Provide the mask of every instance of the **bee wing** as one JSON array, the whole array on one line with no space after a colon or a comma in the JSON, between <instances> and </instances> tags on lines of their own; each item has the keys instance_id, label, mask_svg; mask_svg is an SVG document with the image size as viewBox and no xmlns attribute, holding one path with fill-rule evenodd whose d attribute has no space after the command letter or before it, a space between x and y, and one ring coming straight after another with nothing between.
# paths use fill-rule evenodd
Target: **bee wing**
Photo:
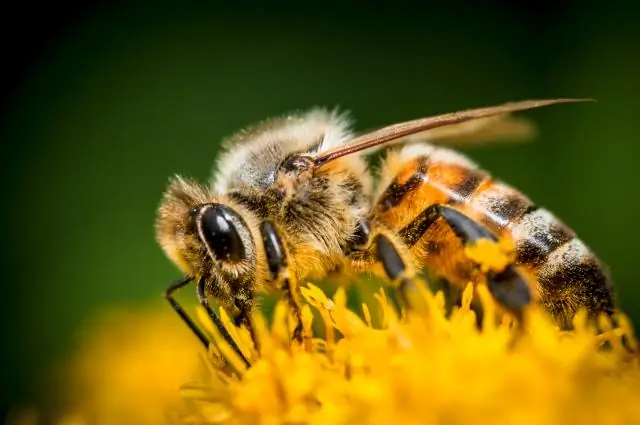
<instances>
[{"instance_id":1,"label":"bee wing","mask_svg":"<svg viewBox=\"0 0 640 425\"><path fill-rule=\"evenodd\" d=\"M327 162L352 153L379 148L394 143L405 142L418 139L444 143L448 139L450 143L455 140L462 141L481 141L491 137L498 137L504 139L518 135L525 136L534 134L535 127L525 121L514 118L510 114L514 112L561 103L588 101L592 99L548 99L546 100L530 100L508 103L496 106L473 109L399 123L384 127L357 137L347 144L322 152L315 158L316 164L320 165Z\"/></svg>"},{"instance_id":2,"label":"bee wing","mask_svg":"<svg viewBox=\"0 0 640 425\"><path fill-rule=\"evenodd\" d=\"M501 142L522 142L531 140L537 136L538 128L532 120L521 117L516 117L510 114L502 114L460 123L449 126L437 128L405 137L396 141L399 143L408 142L425 141L436 144L457 145L472 145Z\"/></svg>"}]
</instances>

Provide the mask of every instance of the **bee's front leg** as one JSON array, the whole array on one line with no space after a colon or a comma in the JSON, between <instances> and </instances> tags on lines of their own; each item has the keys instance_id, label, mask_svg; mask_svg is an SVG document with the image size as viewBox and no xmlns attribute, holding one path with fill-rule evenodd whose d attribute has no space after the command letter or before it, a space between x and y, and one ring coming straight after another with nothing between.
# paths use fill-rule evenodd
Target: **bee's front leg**
<instances>
[{"instance_id":1,"label":"bee's front leg","mask_svg":"<svg viewBox=\"0 0 640 425\"><path fill-rule=\"evenodd\" d=\"M289 257L286 246L281 237L273 222L269 221L264 221L260 227L272 285L282 289L287 299L294 316L296 323L293 333L293 339L300 342L305 338L302 320L302 312L298 286L296 276L288 261Z\"/></svg>"},{"instance_id":2,"label":"bee's front leg","mask_svg":"<svg viewBox=\"0 0 640 425\"><path fill-rule=\"evenodd\" d=\"M191 318L178 301L174 297L175 292L187 285L194 280L194 276L186 276L172 283L165 291L164 295L171 306L188 327L201 342L205 347L209 346L210 342L208 338Z\"/></svg>"},{"instance_id":3,"label":"bee's front leg","mask_svg":"<svg viewBox=\"0 0 640 425\"><path fill-rule=\"evenodd\" d=\"M196 291L199 302L213 322L222 337L243 361L248 368L251 365L238 346L230 334L222 321L212 308L206 295L206 279L200 278L197 283ZM252 327L248 326L253 338Z\"/></svg>"},{"instance_id":4,"label":"bee's front leg","mask_svg":"<svg viewBox=\"0 0 640 425\"><path fill-rule=\"evenodd\" d=\"M193 276L187 276L171 284L169 288L165 291L165 297L182 320L186 323L189 328L207 349L211 343L209 339L188 314L181 305L174 297L174 293L179 289L185 286L195 279ZM197 295L200 303L206 311L223 338L238 355L248 368L250 364L229 333L217 314L213 311L205 294L205 285L206 281L204 278L200 278L197 283Z\"/></svg>"}]
</instances>

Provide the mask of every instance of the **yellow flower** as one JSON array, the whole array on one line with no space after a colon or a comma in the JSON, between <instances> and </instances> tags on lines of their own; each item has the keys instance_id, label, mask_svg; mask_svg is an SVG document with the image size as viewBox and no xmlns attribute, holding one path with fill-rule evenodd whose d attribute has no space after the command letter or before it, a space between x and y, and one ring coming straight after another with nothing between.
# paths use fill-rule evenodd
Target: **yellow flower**
<instances>
[{"instance_id":1,"label":"yellow flower","mask_svg":"<svg viewBox=\"0 0 640 425\"><path fill-rule=\"evenodd\" d=\"M345 291L341 288L329 299L320 288L309 284L301 290L309 305L304 310L304 328L316 334L310 344L291 344L292 317L284 301L278 304L270 328L262 315L255 315L261 350L256 353L245 331L235 328L222 311L224 322L253 365L247 370L207 321L207 327L221 348L210 350L215 365L225 358L239 372L229 373L212 366L206 378L184 386L185 405L176 415L183 423L268 424L469 424L636 424L640 423L640 367L637 359L623 344L637 348L628 320L620 315L617 328L603 319L599 326L606 332L598 334L581 312L574 320L575 332L560 332L541 309L534 308L527 312L524 330L506 316L501 320L495 319L496 307L484 286L476 287L486 318L479 329L470 303L474 293L471 286L465 291L462 306L447 316L442 293L432 294L424 285L417 285L415 299L422 308L399 312L380 290L375 305L363 305L359 314L347 307Z\"/></svg>"},{"instance_id":2,"label":"yellow flower","mask_svg":"<svg viewBox=\"0 0 640 425\"><path fill-rule=\"evenodd\" d=\"M501 313L484 285L468 286L463 294L461 306L448 311L442 291L434 293L417 280L409 294L410 309L400 308L381 290L361 288L364 303L356 307L349 303L346 290L340 286L330 297L322 288L309 284L300 288L306 303L301 314L305 338L300 344L291 340L296 323L286 301L277 302L270 324L264 314L256 312L253 317L259 342L256 349L247 330L235 326L223 309L219 309L222 322L251 364L249 368L222 338L202 309L198 310L200 321L213 340L207 358L198 356L199 344L169 307L112 312L91 328L66 377L72 402L57 425L182 423L187 424L462 424L640 424L640 360L634 332L624 314L615 317L615 323L600 317L596 327L582 311L574 319L574 331L560 331L540 306L527 309L520 324ZM488 270L500 270L509 262L513 247L490 242L468 247L467 254ZM35 424L32 412L28 410L14 422L19 425ZM484 316L480 325L470 304L477 296Z\"/></svg>"}]
</instances>

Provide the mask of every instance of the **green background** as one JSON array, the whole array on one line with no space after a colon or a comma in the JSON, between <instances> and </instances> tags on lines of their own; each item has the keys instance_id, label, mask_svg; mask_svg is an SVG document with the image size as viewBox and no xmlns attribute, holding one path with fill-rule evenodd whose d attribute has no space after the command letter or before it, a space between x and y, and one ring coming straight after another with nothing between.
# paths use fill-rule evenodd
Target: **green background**
<instances>
[{"instance_id":1,"label":"green background","mask_svg":"<svg viewBox=\"0 0 640 425\"><path fill-rule=\"evenodd\" d=\"M534 144L489 147L468 152L475 160L563 218L611 266L623 308L640 324L640 287L637 280L639 181L640 15L635 4L584 2L558 2L466 2L413 4L322 2L238 3L234 6L211 3L156 4L152 9L134 4L93 7L62 21L41 49L33 53L29 67L13 81L2 119L3 244L1 257L4 263L1 364L3 409L18 402L46 399L50 366L70 352L75 331L96 309L114 303L134 303L160 296L167 283L180 275L155 244L153 230L155 211L170 174L181 173L201 179L208 178L220 139L249 123L294 109L335 104L352 111L358 129L367 129L400 120L526 98L561 97L594 97L599 103L557 106L527 113L539 123L543 134Z\"/></svg>"}]
</instances>

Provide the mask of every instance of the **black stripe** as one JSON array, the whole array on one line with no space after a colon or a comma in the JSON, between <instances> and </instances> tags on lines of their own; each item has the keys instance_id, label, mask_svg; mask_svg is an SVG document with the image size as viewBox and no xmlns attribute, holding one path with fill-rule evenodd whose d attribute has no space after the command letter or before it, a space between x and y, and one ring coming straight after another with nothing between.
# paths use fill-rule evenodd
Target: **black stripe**
<instances>
[{"instance_id":1,"label":"black stripe","mask_svg":"<svg viewBox=\"0 0 640 425\"><path fill-rule=\"evenodd\" d=\"M573 287L587 285L592 285L601 286L605 285L607 280L605 272L598 262L591 256L587 255L579 260L573 261L564 261L564 258L556 265L546 266L539 271L538 276L538 280L542 284L545 291L554 294L567 289L567 287Z\"/></svg>"},{"instance_id":2,"label":"black stripe","mask_svg":"<svg viewBox=\"0 0 640 425\"><path fill-rule=\"evenodd\" d=\"M380 212L384 212L399 205L407 194L413 191L422 184L423 184L428 170L428 157L417 157L418 164L416 172L403 184L398 183L396 178L381 195L376 207Z\"/></svg>"},{"instance_id":3,"label":"black stripe","mask_svg":"<svg viewBox=\"0 0 640 425\"><path fill-rule=\"evenodd\" d=\"M450 204L458 204L462 202L467 198L479 187L482 182L488 178L488 174L481 170L471 168L461 167L461 171L463 172L464 176L461 182L450 189L459 197L464 199L460 200L455 197L450 198L448 202Z\"/></svg>"},{"instance_id":4,"label":"black stripe","mask_svg":"<svg viewBox=\"0 0 640 425\"><path fill-rule=\"evenodd\" d=\"M541 292L547 302L558 303L580 307L587 307L590 314L605 313L609 314L613 313L614 305L610 279L606 270L600 262L592 255L586 255L579 259L569 260L564 258L555 266L540 268L537 277L542 290ZM575 312L569 311L571 315Z\"/></svg>"},{"instance_id":5,"label":"black stripe","mask_svg":"<svg viewBox=\"0 0 640 425\"><path fill-rule=\"evenodd\" d=\"M502 193L488 194L483 197L482 194L478 196L483 199L481 206L486 208L486 219L490 224L497 225L500 223L495 223L491 217L492 214L509 223L513 223L519 218L529 211L532 204L525 196L515 191L513 191L507 194Z\"/></svg>"},{"instance_id":6,"label":"black stripe","mask_svg":"<svg viewBox=\"0 0 640 425\"><path fill-rule=\"evenodd\" d=\"M533 266L541 263L554 251L564 244L570 241L575 235L571 229L555 218L549 223L544 220L540 217L535 215L539 208L535 208L522 216L516 225L528 230L528 234L522 236L515 241L516 247L516 263L520 264Z\"/></svg>"}]
</instances>

